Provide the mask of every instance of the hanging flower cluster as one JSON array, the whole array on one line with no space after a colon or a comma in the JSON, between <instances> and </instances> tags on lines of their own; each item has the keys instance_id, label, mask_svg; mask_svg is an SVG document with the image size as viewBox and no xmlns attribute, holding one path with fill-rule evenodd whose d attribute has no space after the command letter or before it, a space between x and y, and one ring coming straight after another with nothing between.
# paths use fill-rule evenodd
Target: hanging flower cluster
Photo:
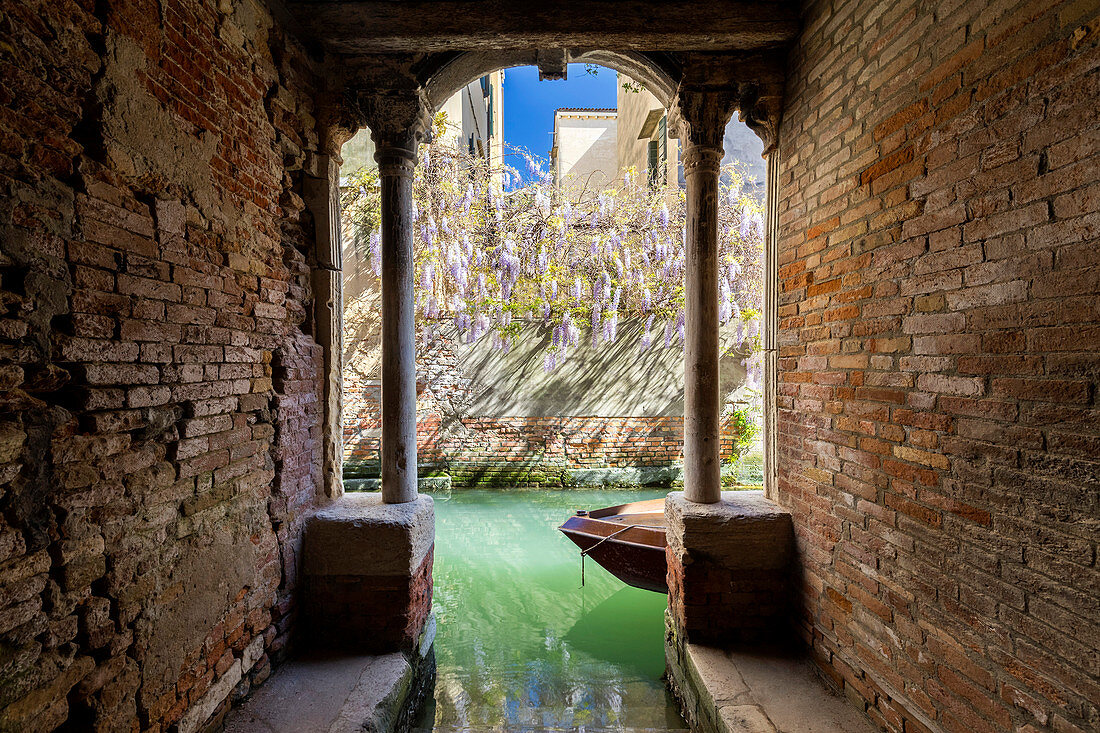
<instances>
[{"instance_id":1,"label":"hanging flower cluster","mask_svg":"<svg viewBox=\"0 0 1100 733\"><path fill-rule=\"evenodd\" d=\"M489 336L496 347L507 351L524 325L539 321L551 332L544 359L545 370L553 370L584 337L595 345L616 343L620 319L630 315L647 318L638 347L681 348L684 340L685 197L681 188L650 187L644 177L628 170L619 181L598 191L587 187L585 180L554 182L543 161L521 150L510 154L521 158L527 176L508 164L494 168L444 140L443 116L437 119L435 141L424 147L414 180L415 279L417 316L424 339L430 339L439 325L450 321L467 344ZM724 171L719 211L719 315L722 323L734 322L742 353L755 352L762 298L763 213L760 200L743 190L737 170ZM357 244L365 249L374 274L380 276L379 198L376 169L361 169L349 178L343 201L345 217ZM750 379L759 384L759 358L749 358Z\"/></svg>"}]
</instances>

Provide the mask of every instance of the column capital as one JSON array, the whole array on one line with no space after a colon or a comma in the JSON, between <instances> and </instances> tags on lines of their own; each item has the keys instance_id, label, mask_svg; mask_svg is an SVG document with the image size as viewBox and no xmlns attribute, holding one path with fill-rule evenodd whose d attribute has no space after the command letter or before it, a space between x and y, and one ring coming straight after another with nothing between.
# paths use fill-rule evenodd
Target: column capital
<instances>
[{"instance_id":1,"label":"column capital","mask_svg":"<svg viewBox=\"0 0 1100 733\"><path fill-rule=\"evenodd\" d=\"M349 106L356 110L361 123L368 127L376 147L376 157L382 174L411 174L417 159L417 146L430 138L432 119L432 108L423 88L412 89L361 91L350 92Z\"/></svg>"},{"instance_id":2,"label":"column capital","mask_svg":"<svg viewBox=\"0 0 1100 733\"><path fill-rule=\"evenodd\" d=\"M725 127L737 107L737 99L736 90L722 89L685 89L681 87L677 91L673 101L672 118L678 125L680 136L684 143L685 161L692 150L701 148L716 151L721 160Z\"/></svg>"},{"instance_id":3,"label":"column capital","mask_svg":"<svg viewBox=\"0 0 1100 733\"><path fill-rule=\"evenodd\" d=\"M716 54L689 54L684 66L684 77L672 100L672 108L680 124L681 134L686 144L721 146L725 125L735 111L739 113L739 118L763 140L765 156L776 147L782 107L785 76L785 53L780 49L763 51Z\"/></svg>"},{"instance_id":4,"label":"column capital","mask_svg":"<svg viewBox=\"0 0 1100 733\"><path fill-rule=\"evenodd\" d=\"M782 89L776 90L773 85L752 83L741 84L738 104L739 118L762 139L764 146L763 153L765 157L776 149L782 104Z\"/></svg>"}]
</instances>

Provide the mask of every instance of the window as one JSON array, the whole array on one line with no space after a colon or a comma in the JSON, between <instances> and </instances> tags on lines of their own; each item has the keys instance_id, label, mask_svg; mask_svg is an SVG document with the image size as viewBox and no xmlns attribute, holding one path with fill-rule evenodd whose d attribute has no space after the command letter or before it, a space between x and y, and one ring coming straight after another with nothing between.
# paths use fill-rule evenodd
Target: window
<instances>
[{"instance_id":1,"label":"window","mask_svg":"<svg viewBox=\"0 0 1100 733\"><path fill-rule=\"evenodd\" d=\"M666 184L667 174L667 162L668 156L667 143L668 139L667 132L667 116L662 116L657 126L656 137L649 141L648 154L648 179L650 187L658 187Z\"/></svg>"},{"instance_id":2,"label":"window","mask_svg":"<svg viewBox=\"0 0 1100 733\"><path fill-rule=\"evenodd\" d=\"M648 182L651 187L657 187L660 183L659 173L660 157L660 147L657 140L650 140L648 144Z\"/></svg>"}]
</instances>

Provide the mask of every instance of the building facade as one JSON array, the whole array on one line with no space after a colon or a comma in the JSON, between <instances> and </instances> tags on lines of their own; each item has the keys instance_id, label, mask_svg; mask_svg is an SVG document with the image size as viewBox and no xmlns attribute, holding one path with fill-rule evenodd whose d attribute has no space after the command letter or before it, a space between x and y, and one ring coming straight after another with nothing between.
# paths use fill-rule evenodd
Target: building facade
<instances>
[{"instance_id":1,"label":"building facade","mask_svg":"<svg viewBox=\"0 0 1100 733\"><path fill-rule=\"evenodd\" d=\"M446 115L448 132L454 136L458 148L464 149L472 156L488 160L491 166L498 167L502 160L503 146L503 87L504 71L495 71L477 79L449 98L439 110Z\"/></svg>"},{"instance_id":2,"label":"building facade","mask_svg":"<svg viewBox=\"0 0 1100 733\"><path fill-rule=\"evenodd\" d=\"M673 135L675 131L668 125L668 114L662 103L644 86L624 75L618 74L617 101L620 123L617 130L617 154L618 168L622 171L633 170L637 176L642 176L653 186L667 185L672 186L682 185L683 179L679 157L679 142Z\"/></svg>"},{"instance_id":3,"label":"building facade","mask_svg":"<svg viewBox=\"0 0 1100 733\"><path fill-rule=\"evenodd\" d=\"M619 170L626 171L632 169L652 185L685 186L680 160L680 142L676 137L675 125L670 125L667 111L659 100L640 83L623 74L619 74L617 94L618 117L617 140L617 154ZM764 198L766 165L763 156L763 145L759 137L735 116L726 126L723 140L724 156L722 162L723 170L736 165L742 176L742 187L756 194L760 199Z\"/></svg>"},{"instance_id":4,"label":"building facade","mask_svg":"<svg viewBox=\"0 0 1100 733\"><path fill-rule=\"evenodd\" d=\"M572 184L591 191L600 189L612 180L617 169L617 110L609 108L585 109L563 108L555 111L553 146L550 152L551 170L555 180L561 185Z\"/></svg>"}]
</instances>

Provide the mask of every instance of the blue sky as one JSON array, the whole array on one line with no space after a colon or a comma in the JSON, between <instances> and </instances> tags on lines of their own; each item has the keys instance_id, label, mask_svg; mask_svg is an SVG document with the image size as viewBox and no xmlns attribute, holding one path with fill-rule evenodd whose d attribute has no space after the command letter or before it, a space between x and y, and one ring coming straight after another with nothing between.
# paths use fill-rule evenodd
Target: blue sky
<instances>
[{"instance_id":1,"label":"blue sky","mask_svg":"<svg viewBox=\"0 0 1100 733\"><path fill-rule=\"evenodd\" d=\"M563 107L616 107L617 73L613 70L598 66L596 76L586 73L584 64L570 64L566 81L538 81L537 67L530 66L505 69L504 94L504 144L528 149L538 157L547 158L551 147L554 110ZM505 162L517 168L523 176L528 177L521 159L507 157Z\"/></svg>"}]
</instances>

